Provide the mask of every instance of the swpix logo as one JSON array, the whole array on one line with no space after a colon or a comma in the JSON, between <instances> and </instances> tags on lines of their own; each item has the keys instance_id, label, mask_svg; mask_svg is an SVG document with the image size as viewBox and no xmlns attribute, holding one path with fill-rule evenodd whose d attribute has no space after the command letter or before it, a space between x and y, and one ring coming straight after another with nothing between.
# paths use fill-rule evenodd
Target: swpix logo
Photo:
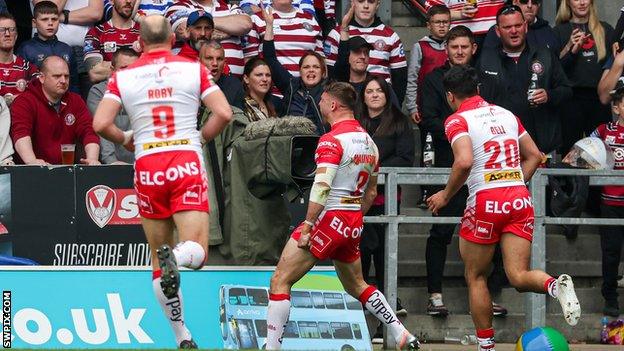
<instances>
[{"instance_id":1,"label":"swpix logo","mask_svg":"<svg viewBox=\"0 0 624 351\"><path fill-rule=\"evenodd\" d=\"M11 328L9 324L8 343L11 348L11 340L24 342L25 346L50 345L59 343L63 345L77 345L81 343L88 345L101 345L105 344L113 346L117 344L154 344L153 340L141 325L142 321L147 309L143 308L130 308L127 314L124 310L120 294L116 293L107 293L108 308L92 308L89 314L84 308L70 308L71 328L62 327L55 329L49 317L43 311L33 308L22 308L15 313L12 320L13 330L11 335ZM6 347L7 335L3 327L3 346Z\"/></svg>"},{"instance_id":2,"label":"swpix logo","mask_svg":"<svg viewBox=\"0 0 624 351\"><path fill-rule=\"evenodd\" d=\"M3 348L12 348L11 327L11 316L12 308L11 291L3 291L2 296L2 331L0 334L2 337L2 344Z\"/></svg>"}]
</instances>

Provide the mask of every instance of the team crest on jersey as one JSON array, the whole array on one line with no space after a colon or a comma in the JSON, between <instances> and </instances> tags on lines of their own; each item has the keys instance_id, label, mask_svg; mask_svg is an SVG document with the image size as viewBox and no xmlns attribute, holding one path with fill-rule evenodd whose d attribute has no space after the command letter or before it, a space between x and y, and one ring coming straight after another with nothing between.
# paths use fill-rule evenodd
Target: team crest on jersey
<instances>
[{"instance_id":1,"label":"team crest on jersey","mask_svg":"<svg viewBox=\"0 0 624 351\"><path fill-rule=\"evenodd\" d=\"M93 41L91 40L85 40L84 47L84 51L86 52L93 51L94 49Z\"/></svg>"},{"instance_id":2,"label":"team crest on jersey","mask_svg":"<svg viewBox=\"0 0 624 351\"><path fill-rule=\"evenodd\" d=\"M624 161L624 148L614 148L613 151L613 153L615 161L619 162Z\"/></svg>"},{"instance_id":3,"label":"team crest on jersey","mask_svg":"<svg viewBox=\"0 0 624 351\"><path fill-rule=\"evenodd\" d=\"M122 33L118 34L120 35L120 40L126 40L126 34Z\"/></svg>"},{"instance_id":4,"label":"team crest on jersey","mask_svg":"<svg viewBox=\"0 0 624 351\"><path fill-rule=\"evenodd\" d=\"M313 27L310 23L307 22L303 24L304 30L305 28L308 32L312 32L314 28Z\"/></svg>"},{"instance_id":5,"label":"team crest on jersey","mask_svg":"<svg viewBox=\"0 0 624 351\"><path fill-rule=\"evenodd\" d=\"M38 54L37 56L37 60L38 62L42 62L45 58L45 55L43 54Z\"/></svg>"},{"instance_id":6,"label":"team crest on jersey","mask_svg":"<svg viewBox=\"0 0 624 351\"><path fill-rule=\"evenodd\" d=\"M66 125L69 126L73 125L75 123L76 119L76 118L73 114L69 113L70 114L65 115L64 120Z\"/></svg>"},{"instance_id":7,"label":"team crest on jersey","mask_svg":"<svg viewBox=\"0 0 624 351\"><path fill-rule=\"evenodd\" d=\"M606 136L605 141L607 144L611 144L615 143L615 136L609 135L610 136Z\"/></svg>"},{"instance_id":8,"label":"team crest on jersey","mask_svg":"<svg viewBox=\"0 0 624 351\"><path fill-rule=\"evenodd\" d=\"M9 74L9 70L4 69L3 71L3 75L6 76L10 75Z\"/></svg>"},{"instance_id":9,"label":"team crest on jersey","mask_svg":"<svg viewBox=\"0 0 624 351\"><path fill-rule=\"evenodd\" d=\"M386 47L386 44L384 40L380 39L376 41L373 46L374 46L375 49L379 51L384 51Z\"/></svg>"},{"instance_id":10,"label":"team crest on jersey","mask_svg":"<svg viewBox=\"0 0 624 351\"><path fill-rule=\"evenodd\" d=\"M103 46L104 52L107 53L112 53L116 52L117 48L117 43L115 42L105 42Z\"/></svg>"},{"instance_id":11,"label":"team crest on jersey","mask_svg":"<svg viewBox=\"0 0 624 351\"><path fill-rule=\"evenodd\" d=\"M24 79L20 79L16 82L16 86L17 90L21 92L25 91L27 85L27 81Z\"/></svg>"},{"instance_id":12,"label":"team crest on jersey","mask_svg":"<svg viewBox=\"0 0 624 351\"><path fill-rule=\"evenodd\" d=\"M110 187L103 185L97 185L88 190L85 196L87 211L92 220L102 229L111 219L113 215L113 210L115 209L116 197L116 193Z\"/></svg>"},{"instance_id":13,"label":"team crest on jersey","mask_svg":"<svg viewBox=\"0 0 624 351\"><path fill-rule=\"evenodd\" d=\"M531 70L532 72L537 74L540 75L543 73L544 69L543 64L539 61L534 61L531 65Z\"/></svg>"}]
</instances>

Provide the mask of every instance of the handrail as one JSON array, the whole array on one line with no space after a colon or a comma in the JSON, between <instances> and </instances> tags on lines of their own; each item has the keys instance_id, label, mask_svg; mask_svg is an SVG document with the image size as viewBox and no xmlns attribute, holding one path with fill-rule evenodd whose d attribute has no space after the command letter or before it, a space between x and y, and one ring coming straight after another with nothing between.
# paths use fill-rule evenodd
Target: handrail
<instances>
[{"instance_id":1,"label":"handrail","mask_svg":"<svg viewBox=\"0 0 624 351\"><path fill-rule=\"evenodd\" d=\"M399 224L411 223L416 224L458 224L461 217L442 217L408 216L398 214L397 192L399 184L436 185L446 184L450 172L450 168L417 168L381 167L379 173L378 184L385 184L385 210L384 215L373 217L369 216L363 217L366 223L386 223L385 256L385 292L387 300L391 307L395 308L397 293L398 247L398 230ZM548 176L589 176L590 185L594 186L607 185L624 185L624 171L603 171L568 169L554 169L540 168L535 173L529 185L535 213L535 225L532 244L531 268L545 270L546 266L545 229L545 224L600 225L624 225L624 219L592 218L555 218L546 216L546 187L548 183ZM545 294L525 294L525 312L527 329L545 325L546 319L546 303ZM384 348L394 348L394 342L384 330Z\"/></svg>"}]
</instances>

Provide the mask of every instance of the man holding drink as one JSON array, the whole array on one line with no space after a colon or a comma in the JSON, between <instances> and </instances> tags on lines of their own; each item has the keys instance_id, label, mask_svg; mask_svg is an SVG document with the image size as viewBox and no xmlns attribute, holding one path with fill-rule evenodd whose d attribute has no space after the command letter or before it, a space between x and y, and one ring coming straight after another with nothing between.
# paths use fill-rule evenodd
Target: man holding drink
<instances>
[{"instance_id":1,"label":"man holding drink","mask_svg":"<svg viewBox=\"0 0 624 351\"><path fill-rule=\"evenodd\" d=\"M80 159L80 163L88 165L99 165L99 138L95 133L91 125L92 118L85 103L79 95L68 91L69 85L69 69L65 60L57 56L49 56L42 63L40 76L31 82L26 90L16 98L10 108L11 112L11 135L19 163L34 165L59 164L74 164L75 143L84 144L85 158Z\"/></svg>"}]
</instances>

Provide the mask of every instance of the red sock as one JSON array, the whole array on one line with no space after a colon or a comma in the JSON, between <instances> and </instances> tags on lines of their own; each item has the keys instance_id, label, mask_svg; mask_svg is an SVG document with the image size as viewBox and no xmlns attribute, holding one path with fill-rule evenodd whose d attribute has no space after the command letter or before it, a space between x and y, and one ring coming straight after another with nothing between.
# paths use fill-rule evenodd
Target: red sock
<instances>
[{"instance_id":1,"label":"red sock","mask_svg":"<svg viewBox=\"0 0 624 351\"><path fill-rule=\"evenodd\" d=\"M365 305L368 299L372 294L375 290L377 290L374 286L370 285L360 294L360 295L358 299L363 304L361 305Z\"/></svg>"},{"instance_id":2,"label":"red sock","mask_svg":"<svg viewBox=\"0 0 624 351\"><path fill-rule=\"evenodd\" d=\"M556 284L557 280L555 278L551 277L544 283L544 289L546 293L547 293L554 298L557 298Z\"/></svg>"},{"instance_id":3,"label":"red sock","mask_svg":"<svg viewBox=\"0 0 624 351\"><path fill-rule=\"evenodd\" d=\"M477 328L476 333L477 338L483 339L492 338L494 337L494 329L492 328L487 328L489 329L478 330Z\"/></svg>"}]
</instances>

